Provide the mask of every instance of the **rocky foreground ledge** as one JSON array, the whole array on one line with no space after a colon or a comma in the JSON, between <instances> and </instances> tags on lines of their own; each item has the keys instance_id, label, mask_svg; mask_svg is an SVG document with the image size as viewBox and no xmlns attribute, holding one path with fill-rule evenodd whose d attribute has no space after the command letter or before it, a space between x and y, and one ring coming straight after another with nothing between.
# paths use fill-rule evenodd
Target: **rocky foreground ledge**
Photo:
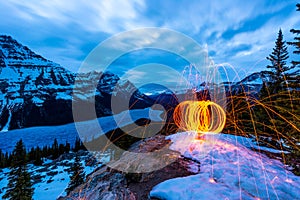
<instances>
[{"instance_id":1,"label":"rocky foreground ledge","mask_svg":"<svg viewBox=\"0 0 300 200\"><path fill-rule=\"evenodd\" d=\"M77 188L67 197L61 197L60 200L89 199L97 200L114 199L130 200L139 199L137 200L149 199L149 193L154 186L166 180L178 177L183 177L199 173L200 165L197 161L190 160L182 157L179 152L173 151L169 149L170 143L171 141L164 136L159 135L136 143L128 150L131 152L142 153L135 156L127 152L123 153L120 159L100 168L88 176L86 183L85 183ZM145 167L149 169L150 167L157 168L161 161L170 162L170 164L155 171L144 173L127 173L122 171L116 170L121 168L129 171L134 168L138 172L145 171ZM167 149L162 156L166 156L159 159L145 158L145 153L160 151L163 148ZM193 167L193 169L189 166L199 166L198 168Z\"/></svg>"},{"instance_id":2,"label":"rocky foreground ledge","mask_svg":"<svg viewBox=\"0 0 300 200\"><path fill-rule=\"evenodd\" d=\"M300 178L287 169L286 165L279 160L273 158L261 153L260 151L278 153L281 151L257 145L251 138L226 134L208 134L203 138L199 139L191 132L181 132L166 137L162 136L156 136L139 142L132 145L128 152L123 153L119 160L108 163L108 165L97 170L87 178L87 182L77 188L68 197L62 198L67 200L76 199L107 199L111 200L120 199L152 199L150 198L176 200L185 199L209 199L213 200L226 199L299 199L300 193ZM127 173L134 171L139 173ZM151 171L146 171L149 169L154 169Z\"/></svg>"}]
</instances>

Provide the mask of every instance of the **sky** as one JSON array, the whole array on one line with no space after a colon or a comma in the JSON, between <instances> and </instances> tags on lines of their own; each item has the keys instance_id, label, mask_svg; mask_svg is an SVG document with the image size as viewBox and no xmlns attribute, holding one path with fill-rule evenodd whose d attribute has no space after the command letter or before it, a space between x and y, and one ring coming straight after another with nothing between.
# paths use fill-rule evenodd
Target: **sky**
<instances>
[{"instance_id":1,"label":"sky","mask_svg":"<svg viewBox=\"0 0 300 200\"><path fill-rule=\"evenodd\" d=\"M282 29L285 41L291 41L293 36L288 30L300 27L300 12L296 12L296 6L297 1L291 0L284 1L280 0L213 0L209 1L205 0L176 1L170 0L133 0L129 1L121 0L103 0L99 1L71 0L8 0L0 2L0 33L11 36L37 53L48 59L58 63L70 70L76 72L84 60L97 45L118 33L144 27L154 27L167 28L181 33L193 39L207 50L209 56L216 65L225 63L238 69L250 72L264 70L268 62L265 58L271 53L279 28ZM124 66L132 67L138 63L156 62L165 64L163 60L170 60L167 64L177 68L184 67L184 61L176 62L176 58L168 53L162 53L155 50L153 51L127 53L128 57L118 59L114 63L124 70ZM291 53L293 48L288 48Z\"/></svg>"}]
</instances>

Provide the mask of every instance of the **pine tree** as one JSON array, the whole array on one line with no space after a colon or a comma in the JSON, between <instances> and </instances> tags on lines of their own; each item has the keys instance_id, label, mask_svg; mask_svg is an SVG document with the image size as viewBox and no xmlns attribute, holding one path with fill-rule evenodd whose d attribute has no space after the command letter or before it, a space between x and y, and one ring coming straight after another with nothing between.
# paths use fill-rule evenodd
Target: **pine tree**
<instances>
[{"instance_id":1,"label":"pine tree","mask_svg":"<svg viewBox=\"0 0 300 200\"><path fill-rule=\"evenodd\" d=\"M33 195L33 191L31 179L30 175L27 170L27 166L26 151L23 143L21 139L16 145L14 150L12 154L12 157L11 170L9 174L9 179L8 177L9 182L7 188L8 188L4 196L3 197L4 199L17 200L31 200Z\"/></svg>"},{"instance_id":2,"label":"pine tree","mask_svg":"<svg viewBox=\"0 0 300 200\"><path fill-rule=\"evenodd\" d=\"M76 153L76 155L74 163L71 168L71 172L70 181L68 186L66 190L67 194L68 194L78 186L84 183L85 177L85 175L83 167L81 166L79 157Z\"/></svg>"},{"instance_id":3,"label":"pine tree","mask_svg":"<svg viewBox=\"0 0 300 200\"><path fill-rule=\"evenodd\" d=\"M55 159L59 157L59 147L57 139L55 137L54 142L52 146L52 153L53 159Z\"/></svg>"},{"instance_id":4,"label":"pine tree","mask_svg":"<svg viewBox=\"0 0 300 200\"><path fill-rule=\"evenodd\" d=\"M42 152L42 157L46 158L50 156L50 149L48 145L47 145L43 147Z\"/></svg>"},{"instance_id":5,"label":"pine tree","mask_svg":"<svg viewBox=\"0 0 300 200\"><path fill-rule=\"evenodd\" d=\"M34 160L33 164L38 166L43 164L42 157L42 153L40 147L37 146L34 153Z\"/></svg>"},{"instance_id":6,"label":"pine tree","mask_svg":"<svg viewBox=\"0 0 300 200\"><path fill-rule=\"evenodd\" d=\"M287 47L284 40L283 39L283 35L281 29L280 29L278 33L278 35L277 39L275 43L275 48L273 48L273 52L266 58L271 61L271 65L268 65L267 68L271 69L271 73L273 80L272 87L270 87L270 89L272 93L276 93L281 89L281 85L283 81L285 81L288 75L288 71L293 68L286 65L286 61L289 57L288 54Z\"/></svg>"},{"instance_id":7,"label":"pine tree","mask_svg":"<svg viewBox=\"0 0 300 200\"><path fill-rule=\"evenodd\" d=\"M0 150L0 168L5 168L6 167L6 163L5 156L1 149Z\"/></svg>"},{"instance_id":8,"label":"pine tree","mask_svg":"<svg viewBox=\"0 0 300 200\"><path fill-rule=\"evenodd\" d=\"M35 158L35 150L33 146L28 153L28 161L33 161Z\"/></svg>"},{"instance_id":9,"label":"pine tree","mask_svg":"<svg viewBox=\"0 0 300 200\"><path fill-rule=\"evenodd\" d=\"M11 155L8 154L8 152L6 152L5 155L6 167L9 167L11 164L11 159L12 161L11 156Z\"/></svg>"},{"instance_id":10,"label":"pine tree","mask_svg":"<svg viewBox=\"0 0 300 200\"><path fill-rule=\"evenodd\" d=\"M270 94L269 90L267 86L267 83L265 82L263 82L263 84L258 95L260 96L258 97L262 100L265 98L270 96Z\"/></svg>"},{"instance_id":11,"label":"pine tree","mask_svg":"<svg viewBox=\"0 0 300 200\"><path fill-rule=\"evenodd\" d=\"M288 44L293 46L297 49L293 51L293 53L299 55L300 53L300 29L291 29L290 32L296 35L293 42L288 42ZM300 60L293 60L292 63L293 66L296 67L300 67ZM300 4L298 3L297 5L296 3L297 11L300 11Z\"/></svg>"},{"instance_id":12,"label":"pine tree","mask_svg":"<svg viewBox=\"0 0 300 200\"><path fill-rule=\"evenodd\" d=\"M76 136L75 144L73 150L75 152L79 151L81 148L81 140L77 137Z\"/></svg>"},{"instance_id":13,"label":"pine tree","mask_svg":"<svg viewBox=\"0 0 300 200\"><path fill-rule=\"evenodd\" d=\"M67 141L66 140L65 149L65 153L69 153L69 152L71 148L71 146L69 142Z\"/></svg>"}]
</instances>

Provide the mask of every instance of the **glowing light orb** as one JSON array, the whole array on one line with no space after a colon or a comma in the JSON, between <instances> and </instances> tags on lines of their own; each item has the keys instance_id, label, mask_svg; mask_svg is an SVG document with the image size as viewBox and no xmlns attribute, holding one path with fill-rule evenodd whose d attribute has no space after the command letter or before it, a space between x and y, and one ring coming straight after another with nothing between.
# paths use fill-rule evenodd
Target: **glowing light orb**
<instances>
[{"instance_id":1,"label":"glowing light orb","mask_svg":"<svg viewBox=\"0 0 300 200\"><path fill-rule=\"evenodd\" d=\"M209 133L213 133L215 134L220 133L223 129L225 125L226 120L226 116L225 112L221 106L211 101L183 101L175 108L173 116L175 124L182 129L186 131L194 131L201 134Z\"/></svg>"}]
</instances>

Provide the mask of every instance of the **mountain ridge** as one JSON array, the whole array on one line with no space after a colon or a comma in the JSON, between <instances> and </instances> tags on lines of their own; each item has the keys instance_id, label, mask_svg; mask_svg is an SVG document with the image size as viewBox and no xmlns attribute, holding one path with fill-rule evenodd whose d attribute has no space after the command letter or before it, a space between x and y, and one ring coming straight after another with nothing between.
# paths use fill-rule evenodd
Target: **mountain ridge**
<instances>
[{"instance_id":1,"label":"mountain ridge","mask_svg":"<svg viewBox=\"0 0 300 200\"><path fill-rule=\"evenodd\" d=\"M47 59L35 53L26 46L24 46L10 36L0 35L0 130L4 131L26 127L50 125L60 125L73 122L72 105L72 101L76 103L80 107L88 106L95 102L95 108L97 117L112 115L111 104L111 97L113 97L118 106L117 113L121 112L128 108L123 106L123 102L129 102L129 107L142 109L151 106L156 103L163 105L168 110L166 107L170 102L166 96L169 90L157 92L158 99L142 93L128 80L122 80L115 74L108 72L101 72L93 71L79 74L69 71L58 64ZM268 81L270 78L267 71L262 71L251 74L238 82L232 83L222 83L225 87L227 95L231 95L241 92L248 92L255 95L260 89L263 83ZM200 93L206 90L206 83L199 82L199 87ZM82 113L81 120L91 120L90 115ZM176 106L177 101L174 101L171 107ZM74 88L75 81L78 88ZM156 91L152 87L151 92ZM175 94L181 96L185 94ZM146 94L148 91L142 91ZM97 84L95 90L95 82Z\"/></svg>"},{"instance_id":2,"label":"mountain ridge","mask_svg":"<svg viewBox=\"0 0 300 200\"><path fill-rule=\"evenodd\" d=\"M59 125L69 123L73 121L72 108L72 102L73 98L77 99L78 104L88 104L92 103L91 98L95 97L96 101L95 109L98 117L111 114L110 100L111 96L116 96L117 101L124 99L130 99L129 94L135 91L133 100L137 100L144 101L142 94L138 92L134 85L128 81L121 82L118 76L109 72L98 72L94 71L83 74L74 73L51 61L35 53L26 46L24 46L10 36L6 36L0 35L0 130L4 131L26 127L49 125ZM73 92L75 80L81 83L80 88L86 88L83 93L78 94ZM90 90L94 82L98 83L95 94L94 87ZM83 120L89 120L83 116ZM114 93L116 90L118 94Z\"/></svg>"}]
</instances>

